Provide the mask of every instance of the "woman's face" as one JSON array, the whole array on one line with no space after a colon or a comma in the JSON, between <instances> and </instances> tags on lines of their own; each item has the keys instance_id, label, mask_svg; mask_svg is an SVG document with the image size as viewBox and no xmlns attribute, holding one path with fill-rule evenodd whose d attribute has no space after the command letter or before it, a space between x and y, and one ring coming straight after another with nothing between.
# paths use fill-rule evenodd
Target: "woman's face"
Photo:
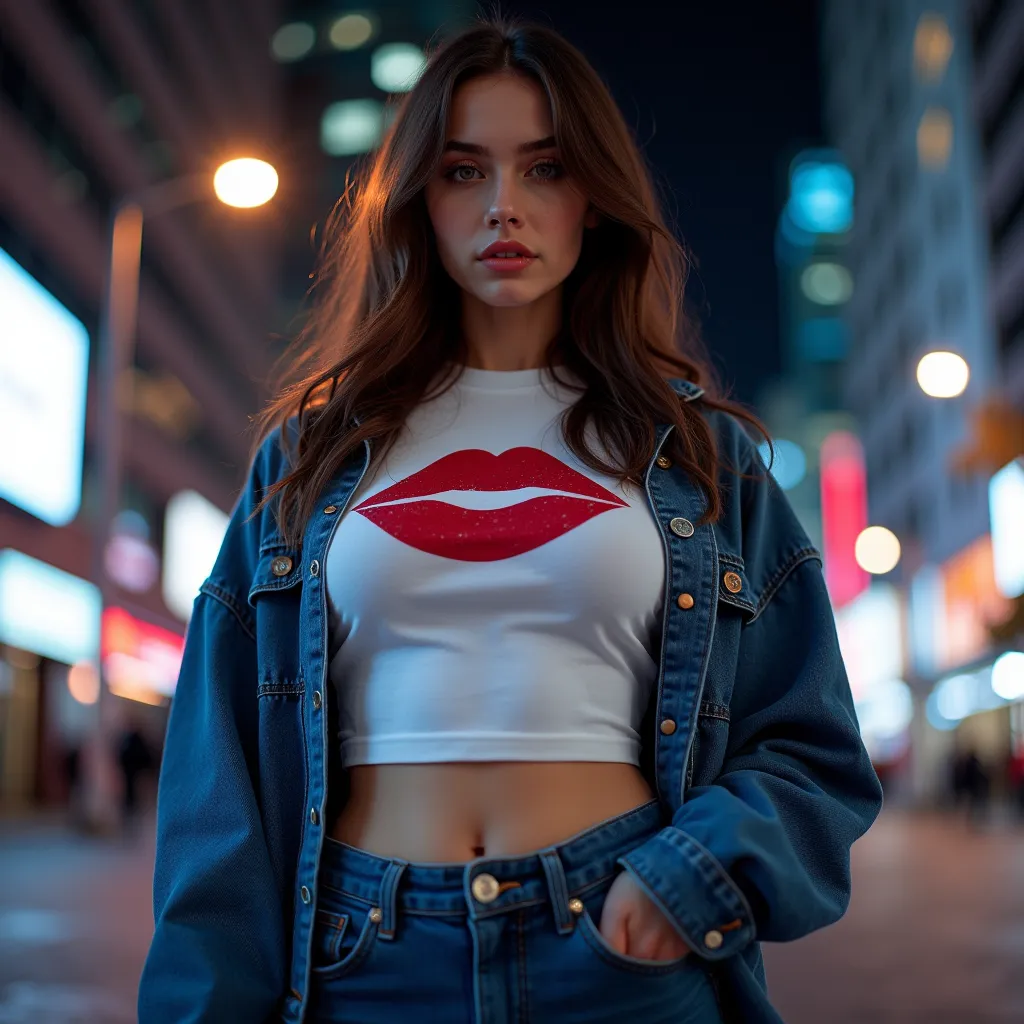
<instances>
[{"instance_id":1,"label":"woman's face","mask_svg":"<svg viewBox=\"0 0 1024 1024\"><path fill-rule=\"evenodd\" d=\"M520 75L504 74L475 78L461 85L454 93L442 161L424 192L443 267L463 291L491 306L524 306L560 286L573 269L581 251L584 226L596 226L597 215L567 178L558 157L547 96L534 80ZM535 254L522 269L497 269L480 259L485 248L496 241L517 241Z\"/></svg>"}]
</instances>

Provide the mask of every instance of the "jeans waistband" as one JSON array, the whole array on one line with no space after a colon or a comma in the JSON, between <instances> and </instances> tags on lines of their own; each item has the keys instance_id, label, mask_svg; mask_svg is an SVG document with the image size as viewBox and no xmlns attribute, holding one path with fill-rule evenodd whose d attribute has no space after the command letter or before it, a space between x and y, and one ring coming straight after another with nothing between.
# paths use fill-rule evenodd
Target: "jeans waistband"
<instances>
[{"instance_id":1,"label":"jeans waistband","mask_svg":"<svg viewBox=\"0 0 1024 1024\"><path fill-rule=\"evenodd\" d=\"M525 855L476 858L466 862L446 864L420 863L379 856L325 836L321 860L319 887L338 890L385 909L384 934L394 913L467 914L476 919L551 900L559 905L616 872L616 859L633 849L663 827L660 805L656 799L593 826L561 842ZM491 877L474 886L474 881L483 874Z\"/></svg>"}]
</instances>

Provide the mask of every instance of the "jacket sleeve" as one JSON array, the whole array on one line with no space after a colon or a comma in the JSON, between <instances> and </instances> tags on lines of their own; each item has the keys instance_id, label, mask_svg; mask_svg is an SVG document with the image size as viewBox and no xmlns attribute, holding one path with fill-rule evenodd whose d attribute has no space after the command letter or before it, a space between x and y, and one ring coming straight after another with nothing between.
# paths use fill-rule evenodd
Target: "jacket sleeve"
<instances>
[{"instance_id":1,"label":"jacket sleeve","mask_svg":"<svg viewBox=\"0 0 1024 1024\"><path fill-rule=\"evenodd\" d=\"M261 1023L271 1015L286 987L286 945L280 900L263 831L258 800L258 726L256 650L245 585L256 526L245 521L252 504L252 478L235 509L214 572L197 597L187 634L182 665L169 717L158 789L154 905L155 931L141 977L138 999L139 1024Z\"/></svg>"},{"instance_id":2,"label":"jacket sleeve","mask_svg":"<svg viewBox=\"0 0 1024 1024\"><path fill-rule=\"evenodd\" d=\"M731 957L755 940L790 941L837 921L846 911L850 895L850 848L870 826L881 810L882 790L862 741L838 641L833 614L818 561L807 558L793 569L760 615L742 629L731 715L732 722L723 770L713 784L691 789L668 827L620 859L695 953L710 961Z\"/></svg>"}]
</instances>

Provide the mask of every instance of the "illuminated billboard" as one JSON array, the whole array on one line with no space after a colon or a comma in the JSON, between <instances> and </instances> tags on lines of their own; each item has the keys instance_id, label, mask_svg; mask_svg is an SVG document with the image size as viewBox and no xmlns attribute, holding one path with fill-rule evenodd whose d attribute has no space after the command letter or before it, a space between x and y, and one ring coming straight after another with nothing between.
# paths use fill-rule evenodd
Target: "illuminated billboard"
<instances>
[{"instance_id":1,"label":"illuminated billboard","mask_svg":"<svg viewBox=\"0 0 1024 1024\"><path fill-rule=\"evenodd\" d=\"M0 438L0 496L53 526L61 526L73 520L80 506L89 342L86 327L6 253L0 249Z\"/></svg>"},{"instance_id":2,"label":"illuminated billboard","mask_svg":"<svg viewBox=\"0 0 1024 1024\"><path fill-rule=\"evenodd\" d=\"M138 619L121 608L111 607L103 611L101 655L109 690L116 695L149 703L157 703L164 697L173 696L179 675L185 642L182 636Z\"/></svg>"},{"instance_id":3,"label":"illuminated billboard","mask_svg":"<svg viewBox=\"0 0 1024 1024\"><path fill-rule=\"evenodd\" d=\"M191 616L192 606L202 584L211 572L223 541L229 520L228 515L195 491L183 491L172 497L167 505L165 520L163 563L163 596L168 609L187 623Z\"/></svg>"},{"instance_id":4,"label":"illuminated billboard","mask_svg":"<svg viewBox=\"0 0 1024 1024\"><path fill-rule=\"evenodd\" d=\"M833 605L839 609L867 589L870 578L856 560L856 541L867 525L866 471L861 443L854 434L844 431L834 431L825 438L820 448L820 482L824 569L827 586Z\"/></svg>"},{"instance_id":5,"label":"illuminated billboard","mask_svg":"<svg viewBox=\"0 0 1024 1024\"><path fill-rule=\"evenodd\" d=\"M1016 460L1006 466L991 478L989 485L989 500L991 531L994 556L993 560L995 581L1001 594L1009 598L1014 598L1024 593L1024 460Z\"/></svg>"},{"instance_id":6,"label":"illuminated billboard","mask_svg":"<svg viewBox=\"0 0 1024 1024\"><path fill-rule=\"evenodd\" d=\"M15 550L0 550L0 642L67 664L96 659L99 647L101 602L99 590L93 584Z\"/></svg>"}]
</instances>

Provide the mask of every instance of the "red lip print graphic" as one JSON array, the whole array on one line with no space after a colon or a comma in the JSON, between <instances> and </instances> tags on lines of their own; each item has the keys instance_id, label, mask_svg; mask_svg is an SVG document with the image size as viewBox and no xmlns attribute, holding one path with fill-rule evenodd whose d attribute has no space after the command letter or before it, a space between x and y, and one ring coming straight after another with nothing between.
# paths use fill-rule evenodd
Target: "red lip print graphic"
<instances>
[{"instance_id":1,"label":"red lip print graphic","mask_svg":"<svg viewBox=\"0 0 1024 1024\"><path fill-rule=\"evenodd\" d=\"M425 552L460 561L493 561L509 558L540 546L614 507L628 506L627 502L541 450L529 447L516 447L496 456L484 450L472 449L452 453L361 503L353 509L400 541ZM452 490L479 491L505 491L535 486L569 492L579 496L550 495L532 498L512 505L490 510L465 509L440 500L405 501L391 506L382 504Z\"/></svg>"}]
</instances>

